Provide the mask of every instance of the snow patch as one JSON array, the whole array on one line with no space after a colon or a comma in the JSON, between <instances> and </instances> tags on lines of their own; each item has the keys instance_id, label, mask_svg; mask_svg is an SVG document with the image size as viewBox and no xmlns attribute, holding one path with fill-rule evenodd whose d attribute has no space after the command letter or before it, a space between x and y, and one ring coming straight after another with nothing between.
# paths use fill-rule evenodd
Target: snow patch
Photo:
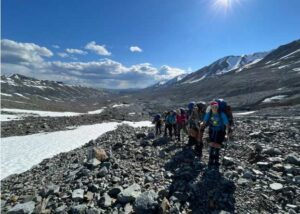
<instances>
[{"instance_id":1,"label":"snow patch","mask_svg":"<svg viewBox=\"0 0 300 214\"><path fill-rule=\"evenodd\" d=\"M300 68L294 68L293 71L300 71Z\"/></svg>"},{"instance_id":2,"label":"snow patch","mask_svg":"<svg viewBox=\"0 0 300 214\"><path fill-rule=\"evenodd\" d=\"M257 111L249 111L245 112L241 112L233 113L234 116L240 116L252 114L256 112Z\"/></svg>"},{"instance_id":3,"label":"snow patch","mask_svg":"<svg viewBox=\"0 0 300 214\"><path fill-rule=\"evenodd\" d=\"M26 99L31 99L19 93L13 93L16 95Z\"/></svg>"},{"instance_id":4,"label":"snow patch","mask_svg":"<svg viewBox=\"0 0 300 214\"><path fill-rule=\"evenodd\" d=\"M274 97L267 98L262 101L264 103L269 103L274 101L278 101L286 97L288 95L278 95L276 96L272 96Z\"/></svg>"},{"instance_id":5,"label":"snow patch","mask_svg":"<svg viewBox=\"0 0 300 214\"><path fill-rule=\"evenodd\" d=\"M285 59L298 52L300 52L300 49L297 49L297 50L291 53L280 58L281 59Z\"/></svg>"},{"instance_id":6,"label":"snow patch","mask_svg":"<svg viewBox=\"0 0 300 214\"><path fill-rule=\"evenodd\" d=\"M18 136L3 138L1 140L1 179L2 179L12 174L21 173L29 169L33 166L39 163L46 158L50 158L62 152L67 152L79 147L107 132L116 129L119 124L127 124L134 127L152 126L151 121L131 122L125 121L121 123L113 122L90 125L80 126L73 130L61 131L46 133L42 133L24 136Z\"/></svg>"},{"instance_id":7,"label":"snow patch","mask_svg":"<svg viewBox=\"0 0 300 214\"><path fill-rule=\"evenodd\" d=\"M88 111L87 114L99 114L103 112L104 111L104 107L103 109L100 109L92 111Z\"/></svg>"},{"instance_id":8,"label":"snow patch","mask_svg":"<svg viewBox=\"0 0 300 214\"><path fill-rule=\"evenodd\" d=\"M20 120L21 118L19 116L7 114L1 114L0 116L1 122L3 122L15 120Z\"/></svg>"},{"instance_id":9,"label":"snow patch","mask_svg":"<svg viewBox=\"0 0 300 214\"><path fill-rule=\"evenodd\" d=\"M1 111L9 112L14 113L24 114L29 116L31 115L45 117L56 117L73 116L77 116L82 114L83 113L71 112L61 112L43 111L32 110L14 109L2 108Z\"/></svg>"},{"instance_id":10,"label":"snow patch","mask_svg":"<svg viewBox=\"0 0 300 214\"><path fill-rule=\"evenodd\" d=\"M131 105L129 104L116 104L111 107L115 108L122 107L127 107Z\"/></svg>"},{"instance_id":11,"label":"snow patch","mask_svg":"<svg viewBox=\"0 0 300 214\"><path fill-rule=\"evenodd\" d=\"M1 92L0 94L3 96L7 96L12 97L12 95L10 94L3 93Z\"/></svg>"}]
</instances>

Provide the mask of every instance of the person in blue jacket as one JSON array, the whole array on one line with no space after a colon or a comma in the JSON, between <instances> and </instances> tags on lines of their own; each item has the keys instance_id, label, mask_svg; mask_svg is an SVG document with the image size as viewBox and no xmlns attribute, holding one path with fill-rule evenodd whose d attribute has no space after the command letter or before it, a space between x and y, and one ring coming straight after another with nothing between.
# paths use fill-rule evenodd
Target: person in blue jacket
<instances>
[{"instance_id":1,"label":"person in blue jacket","mask_svg":"<svg viewBox=\"0 0 300 214\"><path fill-rule=\"evenodd\" d=\"M169 111L166 117L166 124L167 130L169 131L169 135L172 139L173 134L172 131L174 128L174 135L176 135L176 128L175 130L176 122L176 115L174 111L170 111L170 113Z\"/></svg>"},{"instance_id":2,"label":"person in blue jacket","mask_svg":"<svg viewBox=\"0 0 300 214\"><path fill-rule=\"evenodd\" d=\"M219 106L218 102L214 101L210 103L210 106L211 110L207 111L201 124L201 128L203 129L207 126L209 126L209 136L210 142L209 144L210 148L209 157L209 161L208 165L209 167L214 166L218 167L219 165L219 161L220 149L224 140L228 137L229 129L229 122L227 117L225 113L221 112L219 112Z\"/></svg>"}]
</instances>

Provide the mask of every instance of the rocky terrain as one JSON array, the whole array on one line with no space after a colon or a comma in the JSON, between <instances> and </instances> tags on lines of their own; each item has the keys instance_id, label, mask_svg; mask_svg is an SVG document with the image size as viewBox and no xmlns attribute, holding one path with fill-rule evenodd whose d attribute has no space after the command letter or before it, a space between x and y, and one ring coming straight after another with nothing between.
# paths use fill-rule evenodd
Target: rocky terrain
<instances>
[{"instance_id":1,"label":"rocky terrain","mask_svg":"<svg viewBox=\"0 0 300 214\"><path fill-rule=\"evenodd\" d=\"M204 155L201 159L195 155L193 149L186 146L186 137L184 142L178 142L162 136L155 137L152 128L134 128L124 125L89 142L82 147L66 153L62 153L50 159L46 159L28 171L18 175L11 175L1 181L1 207L2 213L147 213L300 213L300 121L296 119L274 119L260 116L253 118L241 117L237 118L233 139L229 144L226 151L226 156L220 169L207 169L207 147L204 148Z\"/></svg>"}]
</instances>

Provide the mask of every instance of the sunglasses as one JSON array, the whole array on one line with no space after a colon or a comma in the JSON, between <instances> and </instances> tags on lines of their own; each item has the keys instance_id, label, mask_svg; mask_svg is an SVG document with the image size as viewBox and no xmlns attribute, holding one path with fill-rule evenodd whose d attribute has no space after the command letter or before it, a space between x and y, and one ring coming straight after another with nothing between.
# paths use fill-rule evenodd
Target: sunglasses
<instances>
[{"instance_id":1,"label":"sunglasses","mask_svg":"<svg viewBox=\"0 0 300 214\"><path fill-rule=\"evenodd\" d=\"M212 109L218 109L218 106L211 106Z\"/></svg>"}]
</instances>

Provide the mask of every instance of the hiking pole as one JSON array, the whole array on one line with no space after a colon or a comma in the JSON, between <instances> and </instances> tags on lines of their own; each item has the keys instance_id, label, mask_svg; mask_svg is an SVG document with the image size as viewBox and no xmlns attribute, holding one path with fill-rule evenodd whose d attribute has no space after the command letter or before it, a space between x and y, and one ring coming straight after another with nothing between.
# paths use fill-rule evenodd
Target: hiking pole
<instances>
[{"instance_id":1,"label":"hiking pole","mask_svg":"<svg viewBox=\"0 0 300 214\"><path fill-rule=\"evenodd\" d=\"M229 141L229 136L227 136L227 140L225 142L225 146L222 158L222 167L224 170L224 161L227 149Z\"/></svg>"}]
</instances>

